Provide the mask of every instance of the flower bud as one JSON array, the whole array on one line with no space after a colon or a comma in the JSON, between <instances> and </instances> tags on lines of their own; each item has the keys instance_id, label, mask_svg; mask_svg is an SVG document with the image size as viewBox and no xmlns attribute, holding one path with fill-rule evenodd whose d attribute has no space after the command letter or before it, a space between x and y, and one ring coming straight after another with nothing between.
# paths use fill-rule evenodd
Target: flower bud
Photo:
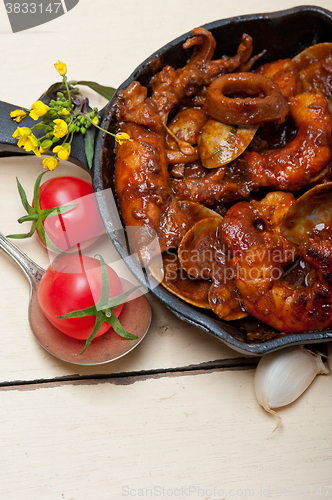
<instances>
[{"instance_id":1,"label":"flower bud","mask_svg":"<svg viewBox=\"0 0 332 500\"><path fill-rule=\"evenodd\" d=\"M60 75L61 76L65 76L67 72L67 68L66 64L60 61L59 61L54 64L54 65L56 69Z\"/></svg>"}]
</instances>

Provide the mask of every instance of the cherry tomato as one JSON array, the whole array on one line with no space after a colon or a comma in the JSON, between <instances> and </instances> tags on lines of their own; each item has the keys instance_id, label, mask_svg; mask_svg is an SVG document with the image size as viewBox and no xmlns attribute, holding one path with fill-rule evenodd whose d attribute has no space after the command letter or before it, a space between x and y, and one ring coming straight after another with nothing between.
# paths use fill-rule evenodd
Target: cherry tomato
<instances>
[{"instance_id":1,"label":"cherry tomato","mask_svg":"<svg viewBox=\"0 0 332 500\"><path fill-rule=\"evenodd\" d=\"M50 322L63 333L71 337L86 340L92 332L97 316L89 316L78 318L65 319L57 317L95 305L100 298L102 281L100 260L85 256L71 255L65 255L53 261L52 265L48 267L40 283L38 291L38 298L41 309ZM121 281L113 269L106 265L109 281L109 297L116 297L123 292ZM110 327L109 323L103 322L96 338L106 332ZM117 318L122 311L123 303L113 310Z\"/></svg>"},{"instance_id":2,"label":"cherry tomato","mask_svg":"<svg viewBox=\"0 0 332 500\"><path fill-rule=\"evenodd\" d=\"M47 217L43 222L44 227L47 234L56 247L63 251L67 251L69 248L74 247L79 243L82 249L90 243L92 239L98 236L104 232L104 227L101 220L97 206L91 183L78 177L65 176L51 178L41 185L39 191L39 200L41 209L46 209L69 204L78 204L75 208L63 214ZM39 234L37 229L37 234L42 245L45 246Z\"/></svg>"}]
</instances>

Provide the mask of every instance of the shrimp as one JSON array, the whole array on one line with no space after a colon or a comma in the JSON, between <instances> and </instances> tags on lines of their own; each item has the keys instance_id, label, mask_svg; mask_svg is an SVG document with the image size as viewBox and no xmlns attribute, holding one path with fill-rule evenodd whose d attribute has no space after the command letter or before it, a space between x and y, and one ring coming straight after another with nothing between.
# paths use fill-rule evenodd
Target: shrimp
<instances>
[{"instance_id":1,"label":"shrimp","mask_svg":"<svg viewBox=\"0 0 332 500\"><path fill-rule=\"evenodd\" d=\"M291 193L270 193L260 202L255 201L238 203L228 210L225 216L222 220L207 218L196 224L185 236L181 242L178 253L180 262L183 268L190 275L200 279L211 278L212 283L208 296L209 302L214 313L222 319L233 320L245 317L247 313L241 303L241 299L234 280L235 275L231 262L238 256L243 254L253 245L272 241L276 238L283 242L285 255L287 255L287 260L291 261L296 250L296 246L281 236L280 231L280 224L284 215L295 200ZM264 231L254 226L256 221L263 222L265 226Z\"/></svg>"},{"instance_id":2,"label":"shrimp","mask_svg":"<svg viewBox=\"0 0 332 500\"><path fill-rule=\"evenodd\" d=\"M283 148L262 154L253 151L244 153L243 157L247 161L249 177L257 186L263 186L286 191L296 191L309 184L313 177L317 175L328 163L332 156L331 144L330 144L332 124L327 101L322 94L300 94L290 99L290 112L299 130L295 138Z\"/></svg>"},{"instance_id":3,"label":"shrimp","mask_svg":"<svg viewBox=\"0 0 332 500\"><path fill-rule=\"evenodd\" d=\"M315 270L316 276L308 286L295 286L285 282L282 266L285 260L285 253L282 244L264 244L251 247L234 265L236 266L236 285L241 294L242 302L246 310L253 316L281 332L290 333L299 333L330 328L332 324L332 241L322 240L300 245L298 255Z\"/></svg>"},{"instance_id":4,"label":"shrimp","mask_svg":"<svg viewBox=\"0 0 332 500\"><path fill-rule=\"evenodd\" d=\"M156 237L159 231L161 216L165 206L169 203L170 194L168 170L165 149L165 140L164 129L154 103L147 96L147 89L134 81L126 90L120 93L116 106L116 112L119 123L117 131L127 133L132 140L121 144L117 144L114 181L123 221L125 226L136 228L133 244L136 250L140 249L142 256L145 250ZM144 257L148 263L153 256L148 253Z\"/></svg>"},{"instance_id":5,"label":"shrimp","mask_svg":"<svg viewBox=\"0 0 332 500\"><path fill-rule=\"evenodd\" d=\"M275 83L277 84L280 90L284 96L288 99L302 92L302 84L300 78L300 74L296 64L292 59L282 59L277 61L265 64L256 69L255 73L263 75L271 79Z\"/></svg>"},{"instance_id":6,"label":"shrimp","mask_svg":"<svg viewBox=\"0 0 332 500\"><path fill-rule=\"evenodd\" d=\"M143 126L131 123L123 124L120 130L128 134L131 138L131 142L126 142L118 146L115 167L115 186L124 224L127 228L132 227L136 228L133 244L136 250L147 248L159 232L161 217L164 207L168 203L170 192L168 185L168 178L167 165L164 144L161 136L153 131L146 130ZM147 254L144 259L149 262L153 256Z\"/></svg>"},{"instance_id":7,"label":"shrimp","mask_svg":"<svg viewBox=\"0 0 332 500\"><path fill-rule=\"evenodd\" d=\"M235 257L241 255L252 246L269 242L271 241L271 235L281 235L280 229L281 221L288 210L295 200L294 196L290 193L278 192L270 192L260 201L253 200L250 202L243 201L235 204L227 211L220 226L220 233ZM285 243L291 252L295 247L292 243L285 239Z\"/></svg>"}]
</instances>

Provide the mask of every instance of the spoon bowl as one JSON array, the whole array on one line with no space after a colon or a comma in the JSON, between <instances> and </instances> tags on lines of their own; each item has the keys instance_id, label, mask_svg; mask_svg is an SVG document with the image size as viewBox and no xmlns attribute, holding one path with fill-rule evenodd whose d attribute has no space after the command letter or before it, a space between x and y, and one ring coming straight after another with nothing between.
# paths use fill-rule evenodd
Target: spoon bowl
<instances>
[{"instance_id":1,"label":"spoon bowl","mask_svg":"<svg viewBox=\"0 0 332 500\"><path fill-rule=\"evenodd\" d=\"M52 325L42 312L38 300L38 286L44 274L45 270L34 262L15 245L0 232L0 248L12 258L21 268L27 277L30 285L30 297L28 315L30 328L41 346L48 352L60 360L79 365L97 365L107 363L120 358L134 349L142 340L148 331L151 320L151 309L148 301L143 294L132 300L124 303L119 319L123 327L129 332L137 336L136 340L128 340L121 337L111 328L103 335L94 339L85 353L80 356L80 352L84 349L85 341L72 338L65 335ZM129 290L132 286L127 280L121 279L124 291Z\"/></svg>"}]
</instances>

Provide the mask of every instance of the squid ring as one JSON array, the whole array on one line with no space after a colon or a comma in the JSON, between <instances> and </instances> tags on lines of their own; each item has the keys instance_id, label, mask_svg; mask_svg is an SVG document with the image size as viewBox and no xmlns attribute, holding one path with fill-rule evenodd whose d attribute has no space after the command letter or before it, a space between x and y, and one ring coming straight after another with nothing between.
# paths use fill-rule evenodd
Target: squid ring
<instances>
[{"instance_id":1,"label":"squid ring","mask_svg":"<svg viewBox=\"0 0 332 500\"><path fill-rule=\"evenodd\" d=\"M276 84L270 79L260 74L255 74L247 72L231 74L224 75L214 80L211 84L208 91L206 103L206 109L211 117L223 123L237 125L253 125L268 121L283 121L288 113L289 109L287 101ZM228 96L243 94L248 97L230 97Z\"/></svg>"}]
</instances>

